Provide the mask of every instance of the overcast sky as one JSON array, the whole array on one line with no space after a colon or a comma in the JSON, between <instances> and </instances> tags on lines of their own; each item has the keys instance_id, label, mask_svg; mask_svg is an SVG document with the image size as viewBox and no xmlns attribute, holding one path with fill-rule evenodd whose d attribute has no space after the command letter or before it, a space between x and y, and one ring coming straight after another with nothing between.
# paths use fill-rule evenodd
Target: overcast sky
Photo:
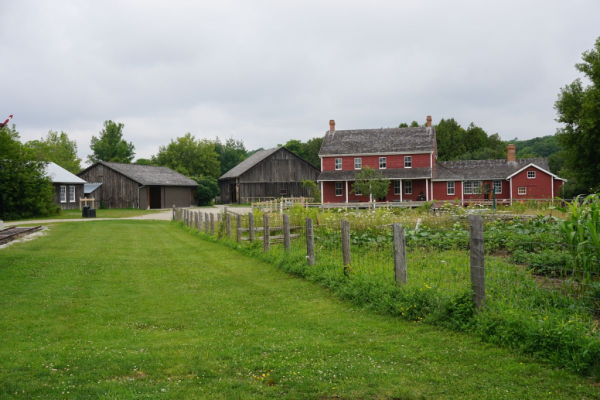
<instances>
[{"instance_id":1,"label":"overcast sky","mask_svg":"<svg viewBox=\"0 0 600 400\"><path fill-rule=\"evenodd\" d=\"M325 134L329 119L336 119L336 129L391 127L414 120L424 124L427 114L435 121L453 117L466 127L471 121L506 140L516 137L524 139L556 133L554 104L560 89L581 75L573 67L600 35L598 27L599 0L489 1L406 0L384 1L287 1L166 1L0 0L0 76L2 80L0 119L11 114L23 141L39 139L50 130L67 132L78 143L80 158L88 158L91 135L97 135L108 118L125 124L124 137L135 144L137 158L148 158L171 140L188 132L200 138L241 138L248 149L272 147L293 138L304 141Z\"/></svg>"}]
</instances>

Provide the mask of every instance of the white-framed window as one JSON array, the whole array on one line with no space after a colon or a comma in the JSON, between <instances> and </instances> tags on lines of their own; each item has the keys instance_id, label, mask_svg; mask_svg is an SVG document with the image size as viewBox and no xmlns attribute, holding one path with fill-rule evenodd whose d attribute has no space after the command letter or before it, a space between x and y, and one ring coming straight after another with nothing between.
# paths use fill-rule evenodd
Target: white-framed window
<instances>
[{"instance_id":1,"label":"white-framed window","mask_svg":"<svg viewBox=\"0 0 600 400\"><path fill-rule=\"evenodd\" d=\"M412 181L410 180L406 180L404 183L404 194L412 194Z\"/></svg>"},{"instance_id":2,"label":"white-framed window","mask_svg":"<svg viewBox=\"0 0 600 400\"><path fill-rule=\"evenodd\" d=\"M382 169L386 169L387 162L386 161L386 157L379 157L379 168Z\"/></svg>"},{"instance_id":3,"label":"white-framed window","mask_svg":"<svg viewBox=\"0 0 600 400\"><path fill-rule=\"evenodd\" d=\"M75 203L75 186L69 186L69 202L73 203L74 201Z\"/></svg>"},{"instance_id":4,"label":"white-framed window","mask_svg":"<svg viewBox=\"0 0 600 400\"><path fill-rule=\"evenodd\" d=\"M338 196L342 196L343 194L343 183L341 182L335 182L335 195Z\"/></svg>"},{"instance_id":5,"label":"white-framed window","mask_svg":"<svg viewBox=\"0 0 600 400\"><path fill-rule=\"evenodd\" d=\"M449 181L447 183L447 195L454 195L455 193L455 182Z\"/></svg>"},{"instance_id":6,"label":"white-framed window","mask_svg":"<svg viewBox=\"0 0 600 400\"><path fill-rule=\"evenodd\" d=\"M354 165L355 169L361 169L362 167L362 158L355 158L354 161Z\"/></svg>"},{"instance_id":7,"label":"white-framed window","mask_svg":"<svg viewBox=\"0 0 600 400\"><path fill-rule=\"evenodd\" d=\"M342 170L342 158L336 158L335 161L335 170Z\"/></svg>"},{"instance_id":8,"label":"white-framed window","mask_svg":"<svg viewBox=\"0 0 600 400\"><path fill-rule=\"evenodd\" d=\"M527 171L527 178L530 179L535 179L536 177L536 171Z\"/></svg>"},{"instance_id":9,"label":"white-framed window","mask_svg":"<svg viewBox=\"0 0 600 400\"><path fill-rule=\"evenodd\" d=\"M501 194L502 192L502 181L496 180L494 182L493 180L493 185L494 193L497 194Z\"/></svg>"},{"instance_id":10,"label":"white-framed window","mask_svg":"<svg viewBox=\"0 0 600 400\"><path fill-rule=\"evenodd\" d=\"M526 195L526 187L518 187L518 194L521 195Z\"/></svg>"},{"instance_id":11,"label":"white-framed window","mask_svg":"<svg viewBox=\"0 0 600 400\"><path fill-rule=\"evenodd\" d=\"M412 156L405 156L404 159L404 167L407 168L412 168Z\"/></svg>"},{"instance_id":12,"label":"white-framed window","mask_svg":"<svg viewBox=\"0 0 600 400\"><path fill-rule=\"evenodd\" d=\"M61 203L65 203L67 202L66 193L66 186L60 186L60 201Z\"/></svg>"},{"instance_id":13,"label":"white-framed window","mask_svg":"<svg viewBox=\"0 0 600 400\"><path fill-rule=\"evenodd\" d=\"M464 194L480 194L481 192L481 181L465 181L464 184Z\"/></svg>"},{"instance_id":14,"label":"white-framed window","mask_svg":"<svg viewBox=\"0 0 600 400\"><path fill-rule=\"evenodd\" d=\"M401 182L399 181L394 181L394 194L396 195L400 195L401 191Z\"/></svg>"}]
</instances>

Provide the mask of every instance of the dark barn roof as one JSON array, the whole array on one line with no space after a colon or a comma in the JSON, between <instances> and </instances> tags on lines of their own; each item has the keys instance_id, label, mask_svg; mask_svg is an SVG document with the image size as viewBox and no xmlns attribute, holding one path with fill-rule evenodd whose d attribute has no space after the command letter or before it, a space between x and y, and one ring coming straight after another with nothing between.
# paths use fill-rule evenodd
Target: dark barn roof
<instances>
[{"instance_id":1,"label":"dark barn roof","mask_svg":"<svg viewBox=\"0 0 600 400\"><path fill-rule=\"evenodd\" d=\"M112 169L133 180L143 185L172 186L197 186L197 182L185 176L166 167L134 164L125 164L101 161L94 164L83 171L80 174L97 165L100 164Z\"/></svg>"},{"instance_id":2,"label":"dark barn roof","mask_svg":"<svg viewBox=\"0 0 600 400\"><path fill-rule=\"evenodd\" d=\"M516 162L509 162L505 159L485 160L448 161L436 163L434 180L448 180L463 179L468 180L499 179L506 179L507 177L530 164L533 164L549 172L548 160L544 158L530 158L528 159L517 159Z\"/></svg>"},{"instance_id":3,"label":"dark barn roof","mask_svg":"<svg viewBox=\"0 0 600 400\"><path fill-rule=\"evenodd\" d=\"M390 179L423 179L431 177L431 168L399 168L397 169L391 169L379 170L382 174L383 178ZM355 180L355 176L360 170L334 170L332 171L323 171L319 176L318 181L336 181Z\"/></svg>"},{"instance_id":4,"label":"dark barn roof","mask_svg":"<svg viewBox=\"0 0 600 400\"><path fill-rule=\"evenodd\" d=\"M434 151L435 137L435 130L431 127L415 127L411 128L392 128L370 129L327 131L319 155L324 156L330 155L400 153L430 152Z\"/></svg>"},{"instance_id":5,"label":"dark barn roof","mask_svg":"<svg viewBox=\"0 0 600 400\"><path fill-rule=\"evenodd\" d=\"M219 178L221 181L222 179L237 178L238 177L268 157L276 152L283 147L276 147L270 149L259 151L253 154L245 160L228 171Z\"/></svg>"}]
</instances>

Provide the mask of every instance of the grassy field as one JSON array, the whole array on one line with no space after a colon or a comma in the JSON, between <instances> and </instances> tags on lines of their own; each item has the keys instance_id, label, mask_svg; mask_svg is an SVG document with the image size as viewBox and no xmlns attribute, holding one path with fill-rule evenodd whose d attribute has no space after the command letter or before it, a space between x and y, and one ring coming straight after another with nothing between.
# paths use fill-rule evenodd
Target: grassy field
<instances>
[{"instance_id":1,"label":"grassy field","mask_svg":"<svg viewBox=\"0 0 600 400\"><path fill-rule=\"evenodd\" d=\"M589 380L485 344L467 336L371 313L334 298L328 290L278 271L274 266L248 258L219 244L206 242L170 222L130 221L99 221L94 224L68 223L53 227L46 237L0 249L0 398L280 398L444 398L561 398L600 398L600 389Z\"/></svg>"},{"instance_id":2,"label":"grassy field","mask_svg":"<svg viewBox=\"0 0 600 400\"><path fill-rule=\"evenodd\" d=\"M96 218L127 218L157 213L162 210L150 210L128 209L96 209ZM20 220L9 222L18 222L38 219L49 220L79 219L82 218L82 211L78 209L74 210L62 210L60 214L58 215L47 217L42 217Z\"/></svg>"}]
</instances>

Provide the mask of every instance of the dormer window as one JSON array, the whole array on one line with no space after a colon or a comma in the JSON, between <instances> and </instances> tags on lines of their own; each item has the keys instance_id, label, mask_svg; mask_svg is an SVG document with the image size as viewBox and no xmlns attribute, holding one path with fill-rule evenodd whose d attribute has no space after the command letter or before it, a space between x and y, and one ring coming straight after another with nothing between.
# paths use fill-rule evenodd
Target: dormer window
<instances>
[{"instance_id":1,"label":"dormer window","mask_svg":"<svg viewBox=\"0 0 600 400\"><path fill-rule=\"evenodd\" d=\"M405 156L404 159L404 167L407 168L412 168L412 156Z\"/></svg>"},{"instance_id":2,"label":"dormer window","mask_svg":"<svg viewBox=\"0 0 600 400\"><path fill-rule=\"evenodd\" d=\"M336 158L335 161L335 170L342 170L342 158Z\"/></svg>"},{"instance_id":3,"label":"dormer window","mask_svg":"<svg viewBox=\"0 0 600 400\"><path fill-rule=\"evenodd\" d=\"M362 158L355 158L354 161L354 165L355 169L360 170L362 167Z\"/></svg>"}]
</instances>

